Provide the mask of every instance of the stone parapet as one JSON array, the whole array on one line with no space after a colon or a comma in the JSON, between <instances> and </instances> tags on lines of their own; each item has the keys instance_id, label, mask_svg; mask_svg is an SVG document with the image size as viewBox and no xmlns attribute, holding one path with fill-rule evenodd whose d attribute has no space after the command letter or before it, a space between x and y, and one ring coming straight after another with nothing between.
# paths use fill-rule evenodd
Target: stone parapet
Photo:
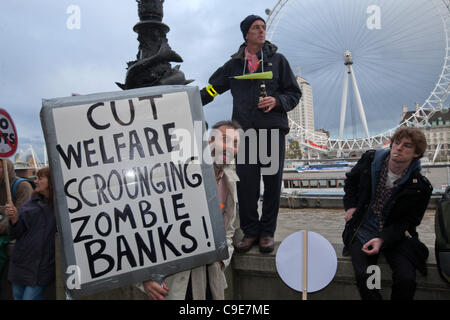
<instances>
[{"instance_id":1,"label":"stone parapet","mask_svg":"<svg viewBox=\"0 0 450 320\"><path fill-rule=\"evenodd\" d=\"M290 288L281 280L276 270L275 255L280 243L277 241L275 251L271 254L261 254L257 247L244 254L235 254L233 258L231 275L233 286L233 299L244 300L250 299L261 300L301 300L301 294ZM353 300L360 299L356 284L350 257L345 257L341 255L343 244L333 244L338 258L338 266L335 278L327 287L318 292L308 294L308 300ZM417 272L417 287L415 299L424 300L450 300L450 285L446 284L439 276L434 255L434 248L430 248L430 257L428 261L428 274L426 278ZM381 272L381 293L384 299L389 299L392 285L392 274L386 261L382 255L378 262Z\"/></svg>"}]
</instances>

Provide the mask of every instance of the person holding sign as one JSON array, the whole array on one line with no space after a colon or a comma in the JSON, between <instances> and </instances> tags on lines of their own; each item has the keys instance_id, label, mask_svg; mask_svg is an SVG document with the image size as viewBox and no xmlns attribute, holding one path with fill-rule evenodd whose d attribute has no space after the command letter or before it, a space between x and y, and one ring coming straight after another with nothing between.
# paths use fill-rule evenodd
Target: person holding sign
<instances>
[{"instance_id":1,"label":"person holding sign","mask_svg":"<svg viewBox=\"0 0 450 320\"><path fill-rule=\"evenodd\" d=\"M400 127L395 133L391 140L390 150L374 150L366 152L351 171L346 174L344 204L346 212L346 225L342 236L345 246L343 255L350 254L352 258L358 288L362 299L382 299L377 287L370 285L368 279L371 274L368 270L369 266L376 264L379 254L383 253L393 272L392 299L413 299L416 286L416 268L423 273L426 272L425 262L429 252L419 240L416 228L421 222L433 189L430 183L420 172L421 168L420 160L426 149L427 143L424 134L418 128Z\"/></svg>"},{"instance_id":2,"label":"person holding sign","mask_svg":"<svg viewBox=\"0 0 450 320\"><path fill-rule=\"evenodd\" d=\"M20 208L25 202L29 200L32 194L33 190L31 184L26 181L19 182L15 189L14 187L15 183L20 179L15 175L15 170L13 162L9 159L5 159L2 161L0 161L0 205L3 205L7 204L7 195L6 186L4 182L5 177L4 172L3 163L6 162L8 169L8 175L10 188L12 191L12 200L16 208ZM8 230L8 220L4 213L5 207L0 207L0 213L2 216L0 220L0 235L6 235Z\"/></svg>"},{"instance_id":3,"label":"person holding sign","mask_svg":"<svg viewBox=\"0 0 450 320\"><path fill-rule=\"evenodd\" d=\"M227 285L224 274L225 269L230 263L234 249L232 244L235 231L233 224L236 217L236 207L237 197L235 189L235 184L238 179L232 164L237 154L239 142L239 133L240 125L234 121L222 121L215 124L212 128L209 142L214 164L214 170L217 183L220 210L223 216L226 233L226 238L229 254L229 258L224 261L220 261L206 266L201 266L194 269L178 273L170 276L165 279L161 285L155 281L147 281L142 284L138 284L139 288L148 294L151 299L156 300L224 300L224 291Z\"/></svg>"},{"instance_id":4,"label":"person holding sign","mask_svg":"<svg viewBox=\"0 0 450 320\"><path fill-rule=\"evenodd\" d=\"M245 41L231 59L216 71L209 80L210 85L201 90L202 104L206 105L218 95L230 90L233 97L233 110L232 119L238 122L246 132L255 131L258 141L251 139L243 139L244 144L240 151L246 154L243 160L239 155L236 170L240 180L237 185L240 214L240 226L244 233L244 239L236 244L236 250L240 252L248 251L255 244L259 244L260 251L266 253L273 251L274 247L274 236L279 208L285 151L285 136L289 131L287 112L291 110L297 106L301 97L301 92L294 75L285 57L277 51L277 47L265 39L266 35L266 23L260 16L250 15L241 22L240 27ZM258 213L258 205L261 175L264 182L264 198L261 219ZM265 162L261 151L265 146L266 150L275 150L270 156L269 164ZM274 166L273 170L265 170L270 166Z\"/></svg>"},{"instance_id":5,"label":"person holding sign","mask_svg":"<svg viewBox=\"0 0 450 320\"><path fill-rule=\"evenodd\" d=\"M9 159L0 160L0 240L0 289L1 297L6 299L9 294L6 294L5 288L3 286L7 284L7 266L9 262L8 253L8 246L13 246L14 241L11 242L8 233L8 219L5 213L5 206L8 201L5 179L4 168L4 163L6 164L8 172L8 177L9 181L8 184L11 190L11 196L13 203L16 208L20 208L24 203L30 199L33 189L30 183L26 181L19 181L19 178L16 176L13 162Z\"/></svg>"},{"instance_id":6,"label":"person holding sign","mask_svg":"<svg viewBox=\"0 0 450 320\"><path fill-rule=\"evenodd\" d=\"M55 244L56 222L53 207L53 189L51 181L49 168L42 168L37 173L36 187L31 199L22 206L19 210L11 203L6 206L5 212L9 220L9 233L12 239L16 239L16 243L12 255L9 269L8 280L12 283L14 300L42 300L45 287L54 281L55 277Z\"/></svg>"}]
</instances>

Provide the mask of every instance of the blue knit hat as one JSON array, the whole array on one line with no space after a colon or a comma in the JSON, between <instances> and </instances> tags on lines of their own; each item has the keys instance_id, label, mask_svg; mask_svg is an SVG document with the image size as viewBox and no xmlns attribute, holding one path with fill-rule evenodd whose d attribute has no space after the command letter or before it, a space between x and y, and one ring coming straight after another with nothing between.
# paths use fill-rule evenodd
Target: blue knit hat
<instances>
[{"instance_id":1,"label":"blue knit hat","mask_svg":"<svg viewBox=\"0 0 450 320\"><path fill-rule=\"evenodd\" d=\"M249 15L241 22L240 27L241 30L243 34L244 40L245 40L247 34L251 26L256 20L260 20L266 23L264 19L259 16L255 15Z\"/></svg>"}]
</instances>

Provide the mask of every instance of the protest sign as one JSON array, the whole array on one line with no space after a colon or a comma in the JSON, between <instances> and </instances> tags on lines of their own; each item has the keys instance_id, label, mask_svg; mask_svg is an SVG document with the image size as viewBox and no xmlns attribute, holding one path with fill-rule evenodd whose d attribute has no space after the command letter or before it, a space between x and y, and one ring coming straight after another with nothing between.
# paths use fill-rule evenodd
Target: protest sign
<instances>
[{"instance_id":1,"label":"protest sign","mask_svg":"<svg viewBox=\"0 0 450 320\"><path fill-rule=\"evenodd\" d=\"M0 109L0 158L7 158L11 156L16 152L18 143L17 137L17 133L13 122L11 117L4 109Z\"/></svg>"},{"instance_id":2,"label":"protest sign","mask_svg":"<svg viewBox=\"0 0 450 320\"><path fill-rule=\"evenodd\" d=\"M294 233L285 238L278 248L276 256L276 268L279 275L283 282L293 289L302 292L302 299L306 301L308 293L321 290L327 286L334 278L337 270L337 256L333 246L328 240L321 235L311 231L303 230Z\"/></svg>"},{"instance_id":3,"label":"protest sign","mask_svg":"<svg viewBox=\"0 0 450 320\"><path fill-rule=\"evenodd\" d=\"M66 273L66 287L74 297L85 295L151 279L160 281L167 275L224 259L228 256L222 216L219 211L217 189L211 161L200 161L209 152L201 152L208 146L201 136L206 129L203 124L199 133L194 131L194 122L205 123L198 88L179 86L163 86L108 93L44 100L41 116L55 190L55 199L58 227L64 253L64 270L70 270L76 273L76 277L71 279L71 272ZM201 138L194 141L197 145L193 152L182 152L176 132L181 129Z\"/></svg>"},{"instance_id":4,"label":"protest sign","mask_svg":"<svg viewBox=\"0 0 450 320\"><path fill-rule=\"evenodd\" d=\"M0 159L1 159L4 171L4 178L5 188L7 195L7 202L12 204L12 200L8 170L8 164L5 159L12 156L17 151L18 141L17 132L11 117L6 110L0 108Z\"/></svg>"}]
</instances>

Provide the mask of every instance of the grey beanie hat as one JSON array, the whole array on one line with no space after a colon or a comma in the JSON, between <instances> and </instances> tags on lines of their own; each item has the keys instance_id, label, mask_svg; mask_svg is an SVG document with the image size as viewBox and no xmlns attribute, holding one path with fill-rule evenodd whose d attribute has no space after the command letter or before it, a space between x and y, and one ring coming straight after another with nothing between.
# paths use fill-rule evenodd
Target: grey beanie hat
<instances>
[{"instance_id":1,"label":"grey beanie hat","mask_svg":"<svg viewBox=\"0 0 450 320\"><path fill-rule=\"evenodd\" d=\"M260 20L266 23L264 19L259 16L255 15L249 15L241 22L240 27L243 34L244 40L245 40L247 34L251 26L256 20Z\"/></svg>"}]
</instances>

